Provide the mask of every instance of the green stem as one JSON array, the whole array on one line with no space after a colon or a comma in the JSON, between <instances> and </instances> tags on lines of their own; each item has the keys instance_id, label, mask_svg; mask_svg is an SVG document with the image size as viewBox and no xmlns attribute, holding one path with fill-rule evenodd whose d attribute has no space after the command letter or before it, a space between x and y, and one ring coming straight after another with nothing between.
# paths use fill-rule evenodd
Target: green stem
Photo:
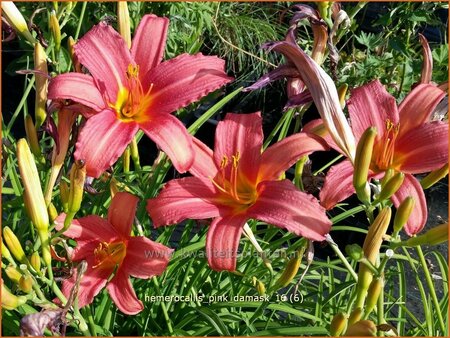
<instances>
[{"instance_id":1,"label":"green stem","mask_svg":"<svg viewBox=\"0 0 450 338\"><path fill-rule=\"evenodd\" d=\"M90 305L89 305L85 307L85 311L87 315L89 325L90 329L91 332L93 336L97 336L94 320L91 309Z\"/></svg>"},{"instance_id":2,"label":"green stem","mask_svg":"<svg viewBox=\"0 0 450 338\"><path fill-rule=\"evenodd\" d=\"M335 252L342 262L352 276L355 281L359 280L358 279L358 275L345 257L341 250L339 248L337 244L332 240L331 236L328 235L327 242L329 243L333 250Z\"/></svg>"},{"instance_id":3,"label":"green stem","mask_svg":"<svg viewBox=\"0 0 450 338\"><path fill-rule=\"evenodd\" d=\"M420 262L425 276L426 282L428 286L438 319L439 325L441 331L441 335L445 335L446 334L445 325L442 314L438 299L436 293L434 285L430 274L427 265L421 246L417 246L416 251L419 257Z\"/></svg>"},{"instance_id":4,"label":"green stem","mask_svg":"<svg viewBox=\"0 0 450 338\"><path fill-rule=\"evenodd\" d=\"M74 38L75 42L77 40L80 33L81 27L85 13L87 5L87 1L83 1L85 2L82 2L82 6L79 20L76 31Z\"/></svg>"},{"instance_id":5,"label":"green stem","mask_svg":"<svg viewBox=\"0 0 450 338\"><path fill-rule=\"evenodd\" d=\"M169 317L165 303L161 301L161 306L166 323L169 331L170 335L173 335L173 330L171 320ZM152 279L154 283L155 287L157 291L157 294L161 294L158 281L156 277L153 277Z\"/></svg>"},{"instance_id":6,"label":"green stem","mask_svg":"<svg viewBox=\"0 0 450 338\"><path fill-rule=\"evenodd\" d=\"M365 206L361 205L356 207L355 207L344 212L330 219L331 220L333 224L335 224L353 215L366 209Z\"/></svg>"}]
</instances>

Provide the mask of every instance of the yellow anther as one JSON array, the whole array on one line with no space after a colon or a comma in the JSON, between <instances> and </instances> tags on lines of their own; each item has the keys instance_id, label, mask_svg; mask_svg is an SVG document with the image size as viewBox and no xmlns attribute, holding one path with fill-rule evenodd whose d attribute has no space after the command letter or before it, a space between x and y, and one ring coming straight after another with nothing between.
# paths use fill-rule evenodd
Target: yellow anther
<instances>
[{"instance_id":1,"label":"yellow anther","mask_svg":"<svg viewBox=\"0 0 450 338\"><path fill-rule=\"evenodd\" d=\"M220 168L223 169L228 165L228 157L225 155L224 155L221 161L221 163Z\"/></svg>"},{"instance_id":2,"label":"yellow anther","mask_svg":"<svg viewBox=\"0 0 450 338\"><path fill-rule=\"evenodd\" d=\"M130 78L137 78L139 73L139 65L137 64L129 64L127 70L127 76Z\"/></svg>"},{"instance_id":3,"label":"yellow anther","mask_svg":"<svg viewBox=\"0 0 450 338\"><path fill-rule=\"evenodd\" d=\"M240 158L240 152L237 152L235 156L234 154L232 157L233 163L233 167L236 168L238 167L238 165Z\"/></svg>"}]
</instances>

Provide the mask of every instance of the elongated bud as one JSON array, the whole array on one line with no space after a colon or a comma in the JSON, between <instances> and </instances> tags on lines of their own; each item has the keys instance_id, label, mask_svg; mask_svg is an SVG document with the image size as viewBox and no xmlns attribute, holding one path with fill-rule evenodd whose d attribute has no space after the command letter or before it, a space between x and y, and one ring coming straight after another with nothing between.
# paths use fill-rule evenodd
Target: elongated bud
<instances>
[{"instance_id":1,"label":"elongated bud","mask_svg":"<svg viewBox=\"0 0 450 338\"><path fill-rule=\"evenodd\" d=\"M383 201L389 199L392 195L396 193L403 183L405 176L403 173L399 172L394 175L391 179L389 179L382 189L377 199L379 201Z\"/></svg>"},{"instance_id":2,"label":"elongated bud","mask_svg":"<svg viewBox=\"0 0 450 338\"><path fill-rule=\"evenodd\" d=\"M343 313L337 313L333 318L330 325L330 336L335 337L339 337L346 330L348 321L348 316Z\"/></svg>"},{"instance_id":3,"label":"elongated bud","mask_svg":"<svg viewBox=\"0 0 450 338\"><path fill-rule=\"evenodd\" d=\"M26 293L30 293L32 289L33 283L33 279L28 275L22 275L19 281L19 289Z\"/></svg>"},{"instance_id":4,"label":"elongated bud","mask_svg":"<svg viewBox=\"0 0 450 338\"><path fill-rule=\"evenodd\" d=\"M136 139L137 138L134 138L131 143L130 146L131 153L131 157L134 163L135 169L136 170L140 170L140 160L137 142Z\"/></svg>"},{"instance_id":5,"label":"elongated bud","mask_svg":"<svg viewBox=\"0 0 450 338\"><path fill-rule=\"evenodd\" d=\"M3 309L9 310L13 310L26 303L27 299L25 296L16 296L10 292L10 291L4 284L2 280L1 283L1 305Z\"/></svg>"},{"instance_id":6,"label":"elongated bud","mask_svg":"<svg viewBox=\"0 0 450 338\"><path fill-rule=\"evenodd\" d=\"M27 40L32 44L36 42L35 38L31 35L26 22L23 16L18 9L15 4L11 1L1 1L2 14L3 16L13 28Z\"/></svg>"},{"instance_id":7,"label":"elongated bud","mask_svg":"<svg viewBox=\"0 0 450 338\"><path fill-rule=\"evenodd\" d=\"M346 253L353 259L357 261L358 261L364 257L363 249L362 249L360 245L356 244L350 244L352 245L347 245L345 248Z\"/></svg>"},{"instance_id":8,"label":"elongated bud","mask_svg":"<svg viewBox=\"0 0 450 338\"><path fill-rule=\"evenodd\" d=\"M41 260L39 255L37 252L33 252L33 253L30 257L30 263L34 270L38 272L40 271L41 267Z\"/></svg>"},{"instance_id":9,"label":"elongated bud","mask_svg":"<svg viewBox=\"0 0 450 338\"><path fill-rule=\"evenodd\" d=\"M9 261L12 261L13 259L10 252L4 242L2 240L1 245L1 254L2 258L4 258Z\"/></svg>"},{"instance_id":10,"label":"elongated bud","mask_svg":"<svg viewBox=\"0 0 450 338\"><path fill-rule=\"evenodd\" d=\"M25 128L27 139L30 145L31 150L34 156L39 157L41 156L41 151L39 143L36 129L33 121L31 115L27 115L25 118Z\"/></svg>"},{"instance_id":11,"label":"elongated bud","mask_svg":"<svg viewBox=\"0 0 450 338\"><path fill-rule=\"evenodd\" d=\"M369 262L375 265L383 240L383 236L385 235L391 219L391 211L390 207L386 207L380 211L380 212L372 224L369 228L368 233L364 241L363 250L365 256ZM363 307L367 292L373 277L372 271L364 264L360 262L358 274L358 280L356 290L356 296L355 307Z\"/></svg>"},{"instance_id":12,"label":"elongated bud","mask_svg":"<svg viewBox=\"0 0 450 338\"><path fill-rule=\"evenodd\" d=\"M128 173L130 170L130 148L128 145L125 150L122 157L123 159L123 171L124 173Z\"/></svg>"},{"instance_id":13,"label":"elongated bud","mask_svg":"<svg viewBox=\"0 0 450 338\"><path fill-rule=\"evenodd\" d=\"M256 289L258 293L260 296L264 296L266 293L266 289L264 283L263 283L259 280L257 280L256 283Z\"/></svg>"},{"instance_id":14,"label":"elongated bud","mask_svg":"<svg viewBox=\"0 0 450 338\"><path fill-rule=\"evenodd\" d=\"M12 266L8 266L8 267L4 269L5 273L12 282L16 284L19 284L20 278L22 277L22 273L16 268Z\"/></svg>"},{"instance_id":15,"label":"elongated bud","mask_svg":"<svg viewBox=\"0 0 450 338\"><path fill-rule=\"evenodd\" d=\"M296 253L295 257L291 258L288 262L282 274L277 281L275 285L277 289L279 289L285 287L290 284L290 283L294 278L296 276L300 266L301 262L302 255Z\"/></svg>"},{"instance_id":16,"label":"elongated bud","mask_svg":"<svg viewBox=\"0 0 450 338\"><path fill-rule=\"evenodd\" d=\"M401 245L406 246L429 245L435 245L443 243L448 241L448 222L437 226L418 236L409 238L408 240L398 243Z\"/></svg>"},{"instance_id":17,"label":"elongated bud","mask_svg":"<svg viewBox=\"0 0 450 338\"><path fill-rule=\"evenodd\" d=\"M55 10L53 10L50 15L50 17L49 24L53 39L55 43L55 49L58 54L61 46L61 31L59 23Z\"/></svg>"},{"instance_id":18,"label":"elongated bud","mask_svg":"<svg viewBox=\"0 0 450 338\"><path fill-rule=\"evenodd\" d=\"M74 163L71 169L70 176L70 191L68 203L68 210L72 213L76 213L80 209L83 195L85 179L86 179L86 167L84 161L79 160Z\"/></svg>"},{"instance_id":19,"label":"elongated bud","mask_svg":"<svg viewBox=\"0 0 450 338\"><path fill-rule=\"evenodd\" d=\"M365 317L367 318L368 315L372 312L376 305L381 292L383 288L383 282L384 284L383 278L379 278L373 280L370 285L368 291L365 308Z\"/></svg>"},{"instance_id":20,"label":"elongated bud","mask_svg":"<svg viewBox=\"0 0 450 338\"><path fill-rule=\"evenodd\" d=\"M377 134L377 131L375 127L370 127L363 133L357 146L354 165L354 169L353 184L355 188L358 198L364 203L368 203L370 199L370 189L368 192L368 185L367 181L372 155L374 142Z\"/></svg>"},{"instance_id":21,"label":"elongated bud","mask_svg":"<svg viewBox=\"0 0 450 338\"><path fill-rule=\"evenodd\" d=\"M403 200L397 209L396 216L395 214L394 221L394 234L398 234L407 222L413 210L415 203L415 201L413 197L409 196Z\"/></svg>"},{"instance_id":22,"label":"elongated bud","mask_svg":"<svg viewBox=\"0 0 450 338\"><path fill-rule=\"evenodd\" d=\"M377 328L375 324L372 321L368 320L361 320L350 326L345 334L345 336L354 336L363 337L372 336L376 336L377 332Z\"/></svg>"},{"instance_id":23,"label":"elongated bud","mask_svg":"<svg viewBox=\"0 0 450 338\"><path fill-rule=\"evenodd\" d=\"M424 178L420 181L420 183L423 189L427 189L429 188L446 176L447 176L449 168L449 164L447 162L442 168L435 170L431 172Z\"/></svg>"},{"instance_id":24,"label":"elongated bud","mask_svg":"<svg viewBox=\"0 0 450 338\"><path fill-rule=\"evenodd\" d=\"M39 43L35 43L34 48L34 70L36 71L35 78L36 95L35 102L35 114L36 128L39 128L44 122L46 118L47 87L48 83L48 77L47 56L43 48Z\"/></svg>"},{"instance_id":25,"label":"elongated bud","mask_svg":"<svg viewBox=\"0 0 450 338\"><path fill-rule=\"evenodd\" d=\"M348 84L343 83L338 89L339 102L340 102L342 110L345 106L345 99L348 88Z\"/></svg>"},{"instance_id":26,"label":"elongated bud","mask_svg":"<svg viewBox=\"0 0 450 338\"><path fill-rule=\"evenodd\" d=\"M74 39L70 36L68 39L68 49L72 62L75 72L81 73L82 71L81 65L75 52L74 47L75 43L76 43Z\"/></svg>"},{"instance_id":27,"label":"elongated bud","mask_svg":"<svg viewBox=\"0 0 450 338\"><path fill-rule=\"evenodd\" d=\"M113 177L110 182L110 193L112 198L114 197L116 193L120 191L118 187L118 183L116 179Z\"/></svg>"},{"instance_id":28,"label":"elongated bud","mask_svg":"<svg viewBox=\"0 0 450 338\"><path fill-rule=\"evenodd\" d=\"M28 200L26 206L30 217L37 230L47 232L49 223L47 209L42 191L38 173L34 160L27 143L25 139L20 139L17 144L17 153L19 168L25 190L24 198Z\"/></svg>"},{"instance_id":29,"label":"elongated bud","mask_svg":"<svg viewBox=\"0 0 450 338\"><path fill-rule=\"evenodd\" d=\"M51 222L53 223L56 218L58 217L58 213L53 203L50 203L48 206L48 214Z\"/></svg>"},{"instance_id":30,"label":"elongated bud","mask_svg":"<svg viewBox=\"0 0 450 338\"><path fill-rule=\"evenodd\" d=\"M381 181L381 188L383 188L390 179L394 176L395 172L396 171L392 169L388 169L385 173L385 174Z\"/></svg>"},{"instance_id":31,"label":"elongated bud","mask_svg":"<svg viewBox=\"0 0 450 338\"><path fill-rule=\"evenodd\" d=\"M119 1L117 4L117 11L119 28L119 32L122 37L125 41L129 49L130 47L131 49L131 38L130 17L128 7L126 1Z\"/></svg>"},{"instance_id":32,"label":"elongated bud","mask_svg":"<svg viewBox=\"0 0 450 338\"><path fill-rule=\"evenodd\" d=\"M67 182L63 180L61 180L60 183L60 196L63 208L63 212L68 213L68 207L70 192Z\"/></svg>"},{"instance_id":33,"label":"elongated bud","mask_svg":"<svg viewBox=\"0 0 450 338\"><path fill-rule=\"evenodd\" d=\"M19 240L13 232L7 225L3 229L3 238L8 248L11 253L15 258L18 262L26 264L27 263L27 259L25 255L25 253L21 245Z\"/></svg>"},{"instance_id":34,"label":"elongated bud","mask_svg":"<svg viewBox=\"0 0 450 338\"><path fill-rule=\"evenodd\" d=\"M360 320L361 320L363 312L362 307L356 307L351 313L348 320L348 324L349 326L352 325Z\"/></svg>"}]
</instances>

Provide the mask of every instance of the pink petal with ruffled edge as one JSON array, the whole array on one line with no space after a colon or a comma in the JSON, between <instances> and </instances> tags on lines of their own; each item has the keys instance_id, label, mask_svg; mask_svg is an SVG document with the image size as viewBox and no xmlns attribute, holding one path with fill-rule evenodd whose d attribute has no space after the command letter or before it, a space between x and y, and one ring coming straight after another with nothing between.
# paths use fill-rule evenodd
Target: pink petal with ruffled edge
<instances>
[{"instance_id":1,"label":"pink petal with ruffled edge","mask_svg":"<svg viewBox=\"0 0 450 338\"><path fill-rule=\"evenodd\" d=\"M407 174L400 189L390 198L397 209L403 200L409 196L411 196L415 201L414 208L411 214L407 223L404 228L405 232L410 236L412 236L418 233L422 230L426 223L428 214L426 201L424 193L422 188L420 184L414 176Z\"/></svg>"},{"instance_id":2,"label":"pink petal with ruffled edge","mask_svg":"<svg viewBox=\"0 0 450 338\"><path fill-rule=\"evenodd\" d=\"M406 173L422 173L438 169L448 162L448 122L436 122L426 123L402 135L395 145L394 166L399 167L399 170Z\"/></svg>"},{"instance_id":3,"label":"pink petal with ruffled edge","mask_svg":"<svg viewBox=\"0 0 450 338\"><path fill-rule=\"evenodd\" d=\"M232 78L227 76L224 71L225 61L215 56L204 56L200 53L195 55L182 54L170 60L163 62L154 68L143 81L143 87L148 89L151 84L154 84L150 94L152 99L148 114L151 116L159 114L169 114L198 100L213 91L219 88L232 80Z\"/></svg>"},{"instance_id":4,"label":"pink petal with ruffled edge","mask_svg":"<svg viewBox=\"0 0 450 338\"><path fill-rule=\"evenodd\" d=\"M208 178L185 177L187 178L172 180L167 183L156 198L147 200L147 209L155 227L177 223L189 218L194 219L203 219L216 217L227 210L226 207L220 205L217 201L217 192L215 187Z\"/></svg>"},{"instance_id":5,"label":"pink petal with ruffled edge","mask_svg":"<svg viewBox=\"0 0 450 338\"><path fill-rule=\"evenodd\" d=\"M127 238L130 236L132 224L133 224L137 206L139 199L135 196L129 193L125 192L117 192L113 198L110 206L108 210L108 222L120 233L123 238Z\"/></svg>"},{"instance_id":6,"label":"pink petal with ruffled edge","mask_svg":"<svg viewBox=\"0 0 450 338\"><path fill-rule=\"evenodd\" d=\"M244 225L248 217L239 213L238 215L215 218L208 229L206 241L206 252L209 266L214 270L219 271L236 271L236 263L239 244Z\"/></svg>"},{"instance_id":7,"label":"pink petal with ruffled edge","mask_svg":"<svg viewBox=\"0 0 450 338\"><path fill-rule=\"evenodd\" d=\"M134 277L145 279L158 275L160 275L165 271L173 252L173 250L159 243L154 242L147 238L143 237L131 237L128 242L126 256L121 266L125 273Z\"/></svg>"},{"instance_id":8,"label":"pink petal with ruffled edge","mask_svg":"<svg viewBox=\"0 0 450 338\"><path fill-rule=\"evenodd\" d=\"M431 115L436 107L446 94L446 93L434 85L430 84L420 84L411 91L402 102L399 107L400 121L400 136L421 125L429 121Z\"/></svg>"},{"instance_id":9,"label":"pink petal with ruffled edge","mask_svg":"<svg viewBox=\"0 0 450 338\"><path fill-rule=\"evenodd\" d=\"M108 109L88 119L81 131L76 145L75 160L84 160L86 164L87 175L96 178L100 176L106 169L117 161L127 146L132 140L138 130L138 125L134 122L123 122L116 118L116 114Z\"/></svg>"},{"instance_id":10,"label":"pink petal with ruffled edge","mask_svg":"<svg viewBox=\"0 0 450 338\"><path fill-rule=\"evenodd\" d=\"M262 154L258 177L258 181L271 180L275 180L279 179L281 174L291 167L300 157L311 154L312 152L319 151L328 150L328 147L325 141L316 135L301 132L286 138L281 141L276 143L268 148Z\"/></svg>"},{"instance_id":11,"label":"pink petal with ruffled edge","mask_svg":"<svg viewBox=\"0 0 450 338\"><path fill-rule=\"evenodd\" d=\"M318 119L310 121L303 126L302 131L306 133L310 133L318 136L325 140L328 145L333 149L342 154L343 154L342 150L338 147L327 130L324 124L323 123L322 119Z\"/></svg>"},{"instance_id":12,"label":"pink petal with ruffled edge","mask_svg":"<svg viewBox=\"0 0 450 338\"><path fill-rule=\"evenodd\" d=\"M140 123L139 126L145 133L149 137L166 153L171 160L175 168L181 173L186 172L191 166L194 160L194 155L192 143L192 136L189 135L184 125L175 117L167 114L168 115L160 115L152 117L149 121Z\"/></svg>"},{"instance_id":13,"label":"pink petal with ruffled edge","mask_svg":"<svg viewBox=\"0 0 450 338\"><path fill-rule=\"evenodd\" d=\"M59 99L69 99L93 109L98 112L105 109L106 105L102 95L99 91L92 77L88 75L76 73L67 73L65 74L61 74L50 80L48 90L48 99L52 100Z\"/></svg>"},{"instance_id":14,"label":"pink petal with ruffled edge","mask_svg":"<svg viewBox=\"0 0 450 338\"><path fill-rule=\"evenodd\" d=\"M106 287L112 299L121 312L128 315L134 315L142 311L144 307L141 301L137 297L130 280L129 277L123 269L119 268L112 280L108 283L107 287Z\"/></svg>"},{"instance_id":15,"label":"pink petal with ruffled edge","mask_svg":"<svg viewBox=\"0 0 450 338\"><path fill-rule=\"evenodd\" d=\"M261 155L263 140L262 122L260 112L249 114L238 114L228 113L223 121L219 122L217 127L215 136L214 159L216 166L220 168L222 160L226 157L228 164L225 168L226 172L225 177L231 177L230 171L233 166L233 157L239 157L238 166L239 175L244 175L247 180L252 183L256 182Z\"/></svg>"},{"instance_id":16,"label":"pink petal with ruffled edge","mask_svg":"<svg viewBox=\"0 0 450 338\"><path fill-rule=\"evenodd\" d=\"M377 128L378 138L380 138L386 131L386 121L389 120L396 125L399 121L399 116L396 102L393 96L388 93L383 85L377 80L375 80L351 91L351 96L347 103L348 109L350 116L353 132L357 140L359 139L366 129L372 126Z\"/></svg>"},{"instance_id":17,"label":"pink petal with ruffled edge","mask_svg":"<svg viewBox=\"0 0 450 338\"><path fill-rule=\"evenodd\" d=\"M132 41L131 52L133 58L139 66L139 71L142 78L146 76L147 72L157 66L161 61L164 55L168 28L169 24L169 19L160 17L151 14L143 16L136 30Z\"/></svg>"},{"instance_id":18,"label":"pink petal with ruffled edge","mask_svg":"<svg viewBox=\"0 0 450 338\"><path fill-rule=\"evenodd\" d=\"M110 26L102 22L95 26L78 41L74 46L75 52L81 64L85 66L93 77L99 91L104 92L109 103L115 103L120 87L127 85L127 70L129 65L134 63L129 50L125 42L118 32L117 32Z\"/></svg>"},{"instance_id":19,"label":"pink petal with ruffled edge","mask_svg":"<svg viewBox=\"0 0 450 338\"><path fill-rule=\"evenodd\" d=\"M87 242L92 241L101 242L99 241L109 242L121 236L108 221L96 215L91 215L72 220L71 224L68 229L64 233L65 236L78 240ZM55 219L55 226L57 230L61 230L63 227L66 214L62 213Z\"/></svg>"},{"instance_id":20,"label":"pink petal with ruffled edge","mask_svg":"<svg viewBox=\"0 0 450 338\"><path fill-rule=\"evenodd\" d=\"M331 209L338 203L344 200L356 192L353 186L353 175L354 169L352 164L347 160L345 160L336 165L332 166L329 170L325 178L324 185L320 192L320 201L321 205L327 209Z\"/></svg>"},{"instance_id":21,"label":"pink petal with ruffled edge","mask_svg":"<svg viewBox=\"0 0 450 338\"><path fill-rule=\"evenodd\" d=\"M287 230L299 236L302 236L312 240L320 241L324 240L324 235L330 231L331 223L326 215L325 210L313 196L300 191L287 179L282 181L266 181L259 184L258 189L259 197L253 206L248 209L247 214L248 217L260 220Z\"/></svg>"}]
</instances>

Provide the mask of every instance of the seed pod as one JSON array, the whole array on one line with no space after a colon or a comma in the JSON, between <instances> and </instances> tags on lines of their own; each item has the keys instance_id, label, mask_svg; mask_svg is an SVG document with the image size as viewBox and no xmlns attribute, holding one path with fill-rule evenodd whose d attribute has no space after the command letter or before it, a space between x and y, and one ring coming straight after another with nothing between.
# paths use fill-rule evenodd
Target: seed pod
<instances>
[{"instance_id":1,"label":"seed pod","mask_svg":"<svg viewBox=\"0 0 450 338\"><path fill-rule=\"evenodd\" d=\"M348 316L343 313L337 313L333 318L330 325L330 336L332 336L336 337L341 336L342 333L345 332L347 326L348 320Z\"/></svg>"},{"instance_id":2,"label":"seed pod","mask_svg":"<svg viewBox=\"0 0 450 338\"><path fill-rule=\"evenodd\" d=\"M39 254L37 252L33 252L33 253L30 258L30 263L32 267L33 267L35 271L39 272L41 268L41 260Z\"/></svg>"},{"instance_id":3,"label":"seed pod","mask_svg":"<svg viewBox=\"0 0 450 338\"><path fill-rule=\"evenodd\" d=\"M413 210L415 203L415 201L413 197L409 196L403 200L397 209L396 216L395 214L394 221L394 233L398 234L403 227L407 222Z\"/></svg>"},{"instance_id":4,"label":"seed pod","mask_svg":"<svg viewBox=\"0 0 450 338\"><path fill-rule=\"evenodd\" d=\"M371 321L369 320L361 320L350 326L345 334L345 336L357 336L361 337L372 336L376 336L377 332L377 328L375 324Z\"/></svg>"},{"instance_id":5,"label":"seed pod","mask_svg":"<svg viewBox=\"0 0 450 338\"><path fill-rule=\"evenodd\" d=\"M427 189L429 188L446 176L448 173L449 168L449 164L447 162L442 168L435 170L431 172L424 178L420 181L420 183L423 189Z\"/></svg>"},{"instance_id":6,"label":"seed pod","mask_svg":"<svg viewBox=\"0 0 450 338\"><path fill-rule=\"evenodd\" d=\"M22 277L22 273L16 268L11 265L4 269L5 273L12 282L16 284L19 284L20 278Z\"/></svg>"},{"instance_id":7,"label":"seed pod","mask_svg":"<svg viewBox=\"0 0 450 338\"><path fill-rule=\"evenodd\" d=\"M356 307L351 313L348 320L348 325L350 326L352 325L360 320L361 320L363 312L362 307Z\"/></svg>"},{"instance_id":8,"label":"seed pod","mask_svg":"<svg viewBox=\"0 0 450 338\"><path fill-rule=\"evenodd\" d=\"M17 261L18 261L25 264L27 263L27 259L25 255L25 253L18 239L11 229L7 226L6 225L3 229L3 238L6 244L10 251Z\"/></svg>"},{"instance_id":9,"label":"seed pod","mask_svg":"<svg viewBox=\"0 0 450 338\"><path fill-rule=\"evenodd\" d=\"M24 292L26 293L30 293L32 289L33 283L33 279L28 275L22 275L19 281L19 289Z\"/></svg>"},{"instance_id":10,"label":"seed pod","mask_svg":"<svg viewBox=\"0 0 450 338\"><path fill-rule=\"evenodd\" d=\"M372 312L376 305L381 292L383 288L383 282L384 284L383 278L377 278L379 279L374 279L371 283L369 287L366 301L365 312L366 319L368 315Z\"/></svg>"},{"instance_id":11,"label":"seed pod","mask_svg":"<svg viewBox=\"0 0 450 338\"><path fill-rule=\"evenodd\" d=\"M3 309L9 310L13 310L22 305L26 303L27 299L25 296L16 296L10 292L10 291L4 284L2 280L1 282L1 305Z\"/></svg>"},{"instance_id":12,"label":"seed pod","mask_svg":"<svg viewBox=\"0 0 450 338\"><path fill-rule=\"evenodd\" d=\"M392 178L388 180L382 189L377 199L379 201L387 200L388 199L395 193L396 193L403 183L405 175L403 173L399 172L400 173L395 174Z\"/></svg>"},{"instance_id":13,"label":"seed pod","mask_svg":"<svg viewBox=\"0 0 450 338\"><path fill-rule=\"evenodd\" d=\"M356 151L354 166L353 184L355 188L358 198L364 203L368 203L370 199L370 190L371 189L367 190L367 182L368 174L372 156L374 142L377 135L377 129L374 127L370 127L363 133L357 146Z\"/></svg>"},{"instance_id":14,"label":"seed pod","mask_svg":"<svg viewBox=\"0 0 450 338\"><path fill-rule=\"evenodd\" d=\"M48 77L47 56L44 49L39 43L34 43L34 70L36 71L35 78L36 95L35 102L35 127L38 128L43 124L46 118L47 112L46 114L47 91L48 81Z\"/></svg>"}]
</instances>

